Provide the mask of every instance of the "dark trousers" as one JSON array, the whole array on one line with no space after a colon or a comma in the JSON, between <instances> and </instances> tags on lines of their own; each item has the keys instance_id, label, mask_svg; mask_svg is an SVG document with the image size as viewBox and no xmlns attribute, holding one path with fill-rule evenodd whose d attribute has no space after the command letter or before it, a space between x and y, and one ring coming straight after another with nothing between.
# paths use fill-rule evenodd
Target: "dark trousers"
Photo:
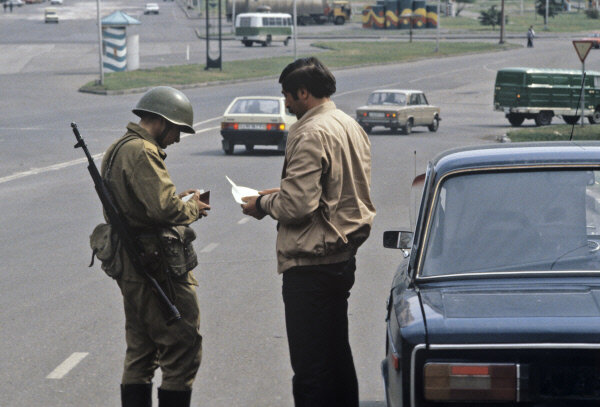
<instances>
[{"instance_id":1,"label":"dark trousers","mask_svg":"<svg viewBox=\"0 0 600 407\"><path fill-rule=\"evenodd\" d=\"M294 372L293 383L293 393L296 407L358 407L359 403L357 379L348 337L348 299L350 290L354 283L355 259L351 258L348 262L327 265L294 267L283 272L283 295L288 341L292 368Z\"/></svg>"}]
</instances>

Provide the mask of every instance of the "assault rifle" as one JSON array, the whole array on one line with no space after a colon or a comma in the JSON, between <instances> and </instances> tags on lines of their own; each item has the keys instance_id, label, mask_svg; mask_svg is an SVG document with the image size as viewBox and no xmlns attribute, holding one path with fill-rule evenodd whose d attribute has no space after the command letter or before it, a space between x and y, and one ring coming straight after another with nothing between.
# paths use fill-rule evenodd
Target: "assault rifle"
<instances>
[{"instance_id":1,"label":"assault rifle","mask_svg":"<svg viewBox=\"0 0 600 407\"><path fill-rule=\"evenodd\" d=\"M167 326L181 319L181 315L176 307L170 300L158 283L147 271L141 256L141 251L129 226L120 212L110 191L106 183L102 178L86 145L80 134L76 124L71 122L72 129L77 141L73 148L82 148L89 162L88 170L93 180L96 191L102 203L108 221L117 233L126 252L136 271L149 282L163 307L167 316Z\"/></svg>"}]
</instances>

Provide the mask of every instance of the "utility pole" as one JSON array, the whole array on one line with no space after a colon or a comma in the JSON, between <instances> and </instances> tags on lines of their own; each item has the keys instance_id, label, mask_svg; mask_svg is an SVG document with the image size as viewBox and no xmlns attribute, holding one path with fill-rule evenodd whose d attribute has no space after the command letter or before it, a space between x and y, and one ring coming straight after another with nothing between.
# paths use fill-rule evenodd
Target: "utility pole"
<instances>
[{"instance_id":1,"label":"utility pole","mask_svg":"<svg viewBox=\"0 0 600 407\"><path fill-rule=\"evenodd\" d=\"M545 3L545 8L544 25L544 31L546 31L548 30L547 25L548 20L548 16L549 0L546 0Z\"/></svg>"},{"instance_id":2,"label":"utility pole","mask_svg":"<svg viewBox=\"0 0 600 407\"><path fill-rule=\"evenodd\" d=\"M500 39L499 44L502 44L506 41L504 41L505 21L505 0L501 0L501 13L500 32Z\"/></svg>"},{"instance_id":3,"label":"utility pole","mask_svg":"<svg viewBox=\"0 0 600 407\"><path fill-rule=\"evenodd\" d=\"M99 52L99 62L100 74L99 85L103 85L104 81L103 68L103 57L102 32L100 13L100 0L96 0L97 4L97 22L98 30Z\"/></svg>"}]
</instances>

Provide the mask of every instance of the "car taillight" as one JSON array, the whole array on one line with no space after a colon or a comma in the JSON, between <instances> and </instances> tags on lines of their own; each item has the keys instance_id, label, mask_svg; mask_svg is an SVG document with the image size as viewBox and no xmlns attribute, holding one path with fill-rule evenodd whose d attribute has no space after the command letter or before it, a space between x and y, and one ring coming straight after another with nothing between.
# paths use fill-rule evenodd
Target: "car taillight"
<instances>
[{"instance_id":1,"label":"car taillight","mask_svg":"<svg viewBox=\"0 0 600 407\"><path fill-rule=\"evenodd\" d=\"M522 96L520 94L516 94L516 98L518 99Z\"/></svg>"},{"instance_id":2,"label":"car taillight","mask_svg":"<svg viewBox=\"0 0 600 407\"><path fill-rule=\"evenodd\" d=\"M395 113L386 113L386 117L389 118L396 118L397 114Z\"/></svg>"},{"instance_id":3,"label":"car taillight","mask_svg":"<svg viewBox=\"0 0 600 407\"><path fill-rule=\"evenodd\" d=\"M367 112L363 112L362 115L363 117L367 117L368 115L368 113Z\"/></svg>"},{"instance_id":4,"label":"car taillight","mask_svg":"<svg viewBox=\"0 0 600 407\"><path fill-rule=\"evenodd\" d=\"M429 401L517 401L517 364L470 364L448 363L427 363L424 368L424 398Z\"/></svg>"},{"instance_id":5,"label":"car taillight","mask_svg":"<svg viewBox=\"0 0 600 407\"><path fill-rule=\"evenodd\" d=\"M285 130L285 124L281 123L269 123L266 125L266 129L269 131L274 130L278 130L282 131Z\"/></svg>"},{"instance_id":6,"label":"car taillight","mask_svg":"<svg viewBox=\"0 0 600 407\"><path fill-rule=\"evenodd\" d=\"M228 129L238 130L239 126L238 123L234 123L222 122L221 125L221 127L223 130Z\"/></svg>"}]
</instances>

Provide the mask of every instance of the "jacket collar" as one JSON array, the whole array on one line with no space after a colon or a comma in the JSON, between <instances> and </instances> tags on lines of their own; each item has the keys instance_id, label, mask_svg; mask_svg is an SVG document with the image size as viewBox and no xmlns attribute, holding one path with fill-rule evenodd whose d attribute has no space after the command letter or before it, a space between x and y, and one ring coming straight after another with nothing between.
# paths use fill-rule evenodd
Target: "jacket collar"
<instances>
[{"instance_id":1,"label":"jacket collar","mask_svg":"<svg viewBox=\"0 0 600 407\"><path fill-rule=\"evenodd\" d=\"M314 116L321 114L328 111L336 109L336 107L333 101L328 101L318 105L308 110L294 125L296 127L300 126Z\"/></svg>"},{"instance_id":2,"label":"jacket collar","mask_svg":"<svg viewBox=\"0 0 600 407\"><path fill-rule=\"evenodd\" d=\"M161 148L157 141L153 139L151 135L142 127L138 124L133 122L129 122L127 126L128 130L140 136L140 137L156 146L160 157L164 160L167 155L165 151Z\"/></svg>"}]
</instances>

